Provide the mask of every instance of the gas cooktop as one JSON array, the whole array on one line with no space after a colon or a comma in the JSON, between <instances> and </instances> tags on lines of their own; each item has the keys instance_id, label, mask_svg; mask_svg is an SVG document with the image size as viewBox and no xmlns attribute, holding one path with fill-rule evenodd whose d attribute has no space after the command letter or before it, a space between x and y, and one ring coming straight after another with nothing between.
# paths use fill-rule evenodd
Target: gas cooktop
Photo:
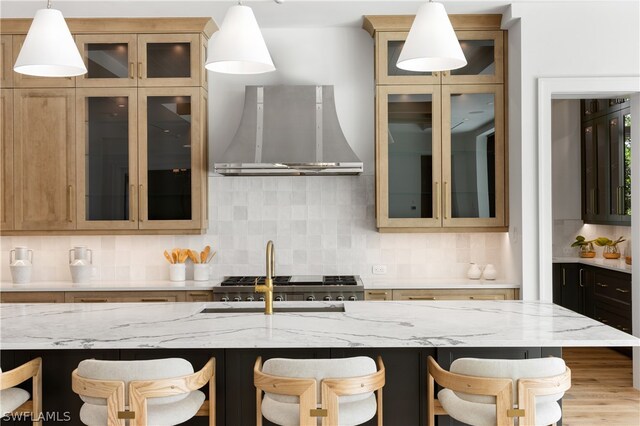
<instances>
[{"instance_id":1,"label":"gas cooktop","mask_svg":"<svg viewBox=\"0 0 640 426\"><path fill-rule=\"evenodd\" d=\"M273 277L273 284L276 286L299 286L303 285L314 286L354 286L358 284L357 276L349 275L330 276L308 275L310 276L303 275L299 276L277 276ZM221 286L253 286L256 282L256 278L258 284L265 284L265 277L249 276L231 276L226 278L222 281Z\"/></svg>"}]
</instances>

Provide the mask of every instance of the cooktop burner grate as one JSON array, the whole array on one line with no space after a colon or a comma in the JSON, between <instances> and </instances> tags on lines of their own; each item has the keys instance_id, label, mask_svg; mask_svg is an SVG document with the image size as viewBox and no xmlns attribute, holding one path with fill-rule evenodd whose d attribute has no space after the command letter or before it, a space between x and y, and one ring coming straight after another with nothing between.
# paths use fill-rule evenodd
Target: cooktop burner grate
<instances>
[{"instance_id":1,"label":"cooktop burner grate","mask_svg":"<svg viewBox=\"0 0 640 426\"><path fill-rule=\"evenodd\" d=\"M289 276L274 276L274 286L305 286L336 286L357 285L357 281L355 276L299 276L295 277ZM258 278L258 284L265 284L265 277L249 276L231 276L226 278L222 281L221 286L253 286Z\"/></svg>"}]
</instances>

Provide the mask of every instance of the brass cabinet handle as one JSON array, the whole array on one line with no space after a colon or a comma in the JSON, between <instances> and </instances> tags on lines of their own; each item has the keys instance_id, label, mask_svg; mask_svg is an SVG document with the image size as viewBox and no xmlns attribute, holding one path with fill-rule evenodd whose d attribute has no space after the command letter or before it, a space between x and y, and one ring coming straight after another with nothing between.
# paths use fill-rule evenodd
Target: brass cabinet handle
<instances>
[{"instance_id":1,"label":"brass cabinet handle","mask_svg":"<svg viewBox=\"0 0 640 426\"><path fill-rule=\"evenodd\" d=\"M142 62L138 62L138 78L141 79L143 78L142 73Z\"/></svg>"},{"instance_id":2,"label":"brass cabinet handle","mask_svg":"<svg viewBox=\"0 0 640 426\"><path fill-rule=\"evenodd\" d=\"M134 212L135 196L135 185L131 184L130 187L129 201L130 203L130 220L131 222L135 222Z\"/></svg>"},{"instance_id":3,"label":"brass cabinet handle","mask_svg":"<svg viewBox=\"0 0 640 426\"><path fill-rule=\"evenodd\" d=\"M85 303L104 303L108 302L108 299L104 298L100 299L94 298L82 298L81 297L80 302Z\"/></svg>"},{"instance_id":4,"label":"brass cabinet handle","mask_svg":"<svg viewBox=\"0 0 640 426\"><path fill-rule=\"evenodd\" d=\"M169 299L165 298L143 298L142 297L141 302L169 302Z\"/></svg>"},{"instance_id":5,"label":"brass cabinet handle","mask_svg":"<svg viewBox=\"0 0 640 426\"><path fill-rule=\"evenodd\" d=\"M562 286L566 286L566 271L564 267L562 267Z\"/></svg>"},{"instance_id":6,"label":"brass cabinet handle","mask_svg":"<svg viewBox=\"0 0 640 426\"><path fill-rule=\"evenodd\" d=\"M447 188L447 184L446 180L443 184L443 188L444 206L444 210L443 215L444 219L448 219L448 214L447 216L448 210L448 195Z\"/></svg>"},{"instance_id":7,"label":"brass cabinet handle","mask_svg":"<svg viewBox=\"0 0 640 426\"><path fill-rule=\"evenodd\" d=\"M596 284L596 285L601 287L604 288L608 287L608 284L603 284L599 282L597 283Z\"/></svg>"},{"instance_id":8,"label":"brass cabinet handle","mask_svg":"<svg viewBox=\"0 0 640 426\"><path fill-rule=\"evenodd\" d=\"M439 219L440 203L440 193L439 182L435 182L435 188L436 192L435 196L436 204L435 215L435 219Z\"/></svg>"},{"instance_id":9,"label":"brass cabinet handle","mask_svg":"<svg viewBox=\"0 0 640 426\"><path fill-rule=\"evenodd\" d=\"M442 76L447 76L448 74L448 72L447 71L443 71L442 74Z\"/></svg>"},{"instance_id":10,"label":"brass cabinet handle","mask_svg":"<svg viewBox=\"0 0 640 426\"><path fill-rule=\"evenodd\" d=\"M68 185L67 188L67 218L68 222L73 222L72 218L73 200L73 185Z\"/></svg>"},{"instance_id":11,"label":"brass cabinet handle","mask_svg":"<svg viewBox=\"0 0 640 426\"><path fill-rule=\"evenodd\" d=\"M605 324L608 324L609 322L609 320L605 319L601 319L600 321Z\"/></svg>"},{"instance_id":12,"label":"brass cabinet handle","mask_svg":"<svg viewBox=\"0 0 640 426\"><path fill-rule=\"evenodd\" d=\"M436 300L436 298L435 297L419 296L411 296L407 299L412 300Z\"/></svg>"},{"instance_id":13,"label":"brass cabinet handle","mask_svg":"<svg viewBox=\"0 0 640 426\"><path fill-rule=\"evenodd\" d=\"M144 188L143 184L139 184L139 192L138 196L139 202L139 221L142 222L146 219L145 218L143 210L143 205L146 200L143 200L143 194Z\"/></svg>"},{"instance_id":14,"label":"brass cabinet handle","mask_svg":"<svg viewBox=\"0 0 640 426\"><path fill-rule=\"evenodd\" d=\"M627 327L624 327L619 325L616 327L619 328L621 331L628 332L631 330Z\"/></svg>"},{"instance_id":15,"label":"brass cabinet handle","mask_svg":"<svg viewBox=\"0 0 640 426\"><path fill-rule=\"evenodd\" d=\"M616 291L622 293L627 294L625 293L629 293L629 290L626 289L616 288Z\"/></svg>"},{"instance_id":16,"label":"brass cabinet handle","mask_svg":"<svg viewBox=\"0 0 640 426\"><path fill-rule=\"evenodd\" d=\"M439 76L439 72L435 71L437 72L433 72L432 74L434 77L438 77Z\"/></svg>"},{"instance_id":17,"label":"brass cabinet handle","mask_svg":"<svg viewBox=\"0 0 640 426\"><path fill-rule=\"evenodd\" d=\"M618 213L619 215L623 215L625 214L624 207L624 189L623 185L618 187L617 195Z\"/></svg>"},{"instance_id":18,"label":"brass cabinet handle","mask_svg":"<svg viewBox=\"0 0 640 426\"><path fill-rule=\"evenodd\" d=\"M129 77L130 79L134 79L135 77L134 66L134 62L130 62L129 65Z\"/></svg>"}]
</instances>

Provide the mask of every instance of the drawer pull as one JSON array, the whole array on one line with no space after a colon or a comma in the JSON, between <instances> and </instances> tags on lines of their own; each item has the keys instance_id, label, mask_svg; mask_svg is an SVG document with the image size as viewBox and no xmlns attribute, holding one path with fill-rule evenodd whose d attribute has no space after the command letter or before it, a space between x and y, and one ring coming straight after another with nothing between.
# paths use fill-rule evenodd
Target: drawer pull
<instances>
[{"instance_id":1,"label":"drawer pull","mask_svg":"<svg viewBox=\"0 0 640 426\"><path fill-rule=\"evenodd\" d=\"M601 319L600 321L605 324L608 324L609 322L609 320L605 319Z\"/></svg>"},{"instance_id":2,"label":"drawer pull","mask_svg":"<svg viewBox=\"0 0 640 426\"><path fill-rule=\"evenodd\" d=\"M169 299L165 298L145 298L141 299L141 302L169 302Z\"/></svg>"},{"instance_id":3,"label":"drawer pull","mask_svg":"<svg viewBox=\"0 0 640 426\"><path fill-rule=\"evenodd\" d=\"M627 327L623 327L619 326L618 327L621 331L628 332L631 330Z\"/></svg>"},{"instance_id":4,"label":"drawer pull","mask_svg":"<svg viewBox=\"0 0 640 426\"><path fill-rule=\"evenodd\" d=\"M629 290L626 289L616 288L616 291L622 293L629 293Z\"/></svg>"},{"instance_id":5,"label":"drawer pull","mask_svg":"<svg viewBox=\"0 0 640 426\"><path fill-rule=\"evenodd\" d=\"M597 284L596 282L596 285L601 287L604 288L608 287L608 284L603 284L598 282Z\"/></svg>"},{"instance_id":6,"label":"drawer pull","mask_svg":"<svg viewBox=\"0 0 640 426\"><path fill-rule=\"evenodd\" d=\"M435 297L417 296L411 296L410 295L409 300L436 300L436 298Z\"/></svg>"},{"instance_id":7,"label":"drawer pull","mask_svg":"<svg viewBox=\"0 0 640 426\"><path fill-rule=\"evenodd\" d=\"M104 303L108 302L108 299L98 299L86 298L82 298L81 300L80 298L80 302L85 303Z\"/></svg>"}]
</instances>

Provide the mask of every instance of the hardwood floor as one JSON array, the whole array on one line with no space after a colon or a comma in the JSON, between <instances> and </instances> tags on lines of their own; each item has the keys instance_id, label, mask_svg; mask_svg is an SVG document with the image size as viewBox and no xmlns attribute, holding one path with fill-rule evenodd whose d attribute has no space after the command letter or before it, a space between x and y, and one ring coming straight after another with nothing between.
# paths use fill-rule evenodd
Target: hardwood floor
<instances>
[{"instance_id":1,"label":"hardwood floor","mask_svg":"<svg viewBox=\"0 0 640 426\"><path fill-rule=\"evenodd\" d=\"M572 371L572 387L565 395L563 399L563 426L574 426L603 425L610 426L640 426L640 391L632 388L632 368L631 359L613 350L606 348L563 348L563 358Z\"/></svg>"}]
</instances>

